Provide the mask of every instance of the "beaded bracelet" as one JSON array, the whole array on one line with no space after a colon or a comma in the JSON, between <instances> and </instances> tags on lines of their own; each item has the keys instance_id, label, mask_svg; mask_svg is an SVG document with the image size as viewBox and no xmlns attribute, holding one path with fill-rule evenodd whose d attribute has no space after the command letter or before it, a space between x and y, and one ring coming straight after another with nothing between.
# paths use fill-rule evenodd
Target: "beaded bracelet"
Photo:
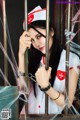
<instances>
[{"instance_id":1,"label":"beaded bracelet","mask_svg":"<svg viewBox=\"0 0 80 120\"><path fill-rule=\"evenodd\" d=\"M57 100L60 96L60 92L58 92L59 94L57 98L56 98L52 100Z\"/></svg>"},{"instance_id":2,"label":"beaded bracelet","mask_svg":"<svg viewBox=\"0 0 80 120\"><path fill-rule=\"evenodd\" d=\"M39 86L40 90L44 92L45 92L50 89L51 85L50 83L47 87L43 88L41 88L40 84Z\"/></svg>"}]
</instances>

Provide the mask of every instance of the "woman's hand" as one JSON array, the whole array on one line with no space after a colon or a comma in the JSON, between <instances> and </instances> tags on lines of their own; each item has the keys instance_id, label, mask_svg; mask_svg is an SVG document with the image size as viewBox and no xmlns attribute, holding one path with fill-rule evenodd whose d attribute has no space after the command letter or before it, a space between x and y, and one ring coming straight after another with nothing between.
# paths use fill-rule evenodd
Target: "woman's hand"
<instances>
[{"instance_id":1,"label":"woman's hand","mask_svg":"<svg viewBox=\"0 0 80 120\"><path fill-rule=\"evenodd\" d=\"M19 55L23 56L27 48L29 49L31 45L31 38L28 32L25 31L25 33L24 31L20 38L19 43Z\"/></svg>"},{"instance_id":2,"label":"woman's hand","mask_svg":"<svg viewBox=\"0 0 80 120\"><path fill-rule=\"evenodd\" d=\"M48 86L49 85L49 81L51 73L51 68L50 66L48 70L46 70L44 66L39 68L38 69L36 73L35 72L36 80L39 86L40 84L41 88L44 88Z\"/></svg>"}]
</instances>

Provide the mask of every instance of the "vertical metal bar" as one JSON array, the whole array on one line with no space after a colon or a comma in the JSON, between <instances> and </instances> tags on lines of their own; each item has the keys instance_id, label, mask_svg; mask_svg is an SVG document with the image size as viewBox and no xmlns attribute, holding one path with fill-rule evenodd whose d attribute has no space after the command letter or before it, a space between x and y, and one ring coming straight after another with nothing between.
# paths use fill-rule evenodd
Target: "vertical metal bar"
<instances>
[{"instance_id":1,"label":"vertical metal bar","mask_svg":"<svg viewBox=\"0 0 80 120\"><path fill-rule=\"evenodd\" d=\"M28 19L28 5L27 0L25 0L25 5L24 3L25 9L24 13L25 11L25 29L27 32L28 28L28 21L27 23Z\"/></svg>"},{"instance_id":2,"label":"vertical metal bar","mask_svg":"<svg viewBox=\"0 0 80 120\"><path fill-rule=\"evenodd\" d=\"M80 46L80 34L78 34L78 38L77 41ZM78 11L80 8L80 4L78 4ZM78 24L78 29L80 29L80 24ZM79 18L80 20L80 15Z\"/></svg>"},{"instance_id":3,"label":"vertical metal bar","mask_svg":"<svg viewBox=\"0 0 80 120\"><path fill-rule=\"evenodd\" d=\"M25 71L26 75L25 76L26 85L28 86L28 48L25 53ZM25 11L24 9L25 15L25 30L28 31L28 21L27 23L28 19L28 1L26 0L24 1ZM25 111L26 115L25 113L25 120L27 115L28 117L28 103L25 103ZM27 97L28 99L28 94Z\"/></svg>"},{"instance_id":4,"label":"vertical metal bar","mask_svg":"<svg viewBox=\"0 0 80 120\"><path fill-rule=\"evenodd\" d=\"M70 36L68 36L66 40L66 42L68 42L66 45L66 79L65 83L66 91L65 95L66 101L65 100L66 103L65 114L68 114L68 101L67 97L68 99L69 86L69 57L70 43L68 41L70 40ZM71 7L70 9L71 5L70 2L72 1L70 0L69 0L68 9L68 16L67 21L68 19L68 25L67 25L69 32L70 30L70 21L71 11Z\"/></svg>"},{"instance_id":5,"label":"vertical metal bar","mask_svg":"<svg viewBox=\"0 0 80 120\"><path fill-rule=\"evenodd\" d=\"M45 65L46 69L47 71L49 68L49 8L50 4L49 6L49 0L47 0L46 5L46 67Z\"/></svg>"},{"instance_id":6,"label":"vertical metal bar","mask_svg":"<svg viewBox=\"0 0 80 120\"><path fill-rule=\"evenodd\" d=\"M6 27L6 5L5 0L2 0L2 4L3 18L3 35L4 43L4 47L7 53L7 40ZM4 73L7 79L8 79L8 62L5 56L4 57ZM7 85L6 81L4 84Z\"/></svg>"},{"instance_id":7,"label":"vertical metal bar","mask_svg":"<svg viewBox=\"0 0 80 120\"><path fill-rule=\"evenodd\" d=\"M47 0L46 3L46 66L45 67L47 71L49 68L49 0ZM48 97L49 96L45 95L45 114L48 115Z\"/></svg>"}]
</instances>

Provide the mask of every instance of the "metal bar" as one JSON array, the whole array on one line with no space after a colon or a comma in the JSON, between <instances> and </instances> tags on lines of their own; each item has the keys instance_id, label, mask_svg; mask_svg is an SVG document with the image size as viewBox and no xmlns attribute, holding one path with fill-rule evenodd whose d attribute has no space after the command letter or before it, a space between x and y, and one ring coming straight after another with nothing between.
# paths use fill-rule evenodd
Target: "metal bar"
<instances>
[{"instance_id":1,"label":"metal bar","mask_svg":"<svg viewBox=\"0 0 80 120\"><path fill-rule=\"evenodd\" d=\"M48 70L49 68L49 8L50 7L49 3L50 5L49 0L47 0L46 3L46 64L45 69ZM45 94L45 114L47 117L48 113L48 95Z\"/></svg>"},{"instance_id":2,"label":"metal bar","mask_svg":"<svg viewBox=\"0 0 80 120\"><path fill-rule=\"evenodd\" d=\"M25 18L25 30L28 31L28 1L26 0L24 2L25 10L24 8ZM28 48L25 53L25 74L26 72L25 78L26 84L28 87ZM25 113L25 120L28 115L28 103L25 103L25 111L26 115ZM27 97L28 99L28 94Z\"/></svg>"},{"instance_id":3,"label":"metal bar","mask_svg":"<svg viewBox=\"0 0 80 120\"><path fill-rule=\"evenodd\" d=\"M7 40L6 27L6 5L5 0L2 0L2 6L3 20L3 35L4 43L4 47L7 53ZM4 73L7 79L8 79L8 62L5 56L4 57ZM7 85L6 81L4 84L5 85Z\"/></svg>"},{"instance_id":4,"label":"metal bar","mask_svg":"<svg viewBox=\"0 0 80 120\"><path fill-rule=\"evenodd\" d=\"M49 0L47 0L46 7L47 10L46 15L46 66L45 67L47 71L49 67ZM27 21L27 13L28 15L27 10L27 0L25 0L25 20L26 28L26 32L28 29L28 27L27 24L28 26ZM28 59L27 60L26 59L27 58L28 58L28 50L27 52L26 50L26 55L25 56L26 58L25 58L26 62L25 60L26 65L26 69L25 67L26 72L27 84L28 86L28 77L27 79L28 71ZM48 115L48 97L46 94L45 99L45 114ZM26 104L26 116L28 116L28 104Z\"/></svg>"},{"instance_id":5,"label":"metal bar","mask_svg":"<svg viewBox=\"0 0 80 120\"><path fill-rule=\"evenodd\" d=\"M28 6L27 0L25 0L25 6L24 4L25 8L25 12L24 10L25 14L25 29L27 32L28 28L28 10L27 6Z\"/></svg>"},{"instance_id":6,"label":"metal bar","mask_svg":"<svg viewBox=\"0 0 80 120\"><path fill-rule=\"evenodd\" d=\"M65 97L66 101L64 102L66 102L65 113L66 114L68 114L68 101L67 97L68 99L69 86L69 53L70 47L70 43L69 43L67 44L66 45L66 79L65 84L66 90ZM68 7L68 19L67 17L68 22L67 27L70 32L70 23L71 9L71 3L70 5L71 0L69 0ZM66 40L67 43L70 39L70 36L68 36Z\"/></svg>"},{"instance_id":7,"label":"metal bar","mask_svg":"<svg viewBox=\"0 0 80 120\"><path fill-rule=\"evenodd\" d=\"M49 68L49 7L50 7L49 3L50 5L49 0L47 0L46 5L46 67L45 65L47 71Z\"/></svg>"}]
</instances>

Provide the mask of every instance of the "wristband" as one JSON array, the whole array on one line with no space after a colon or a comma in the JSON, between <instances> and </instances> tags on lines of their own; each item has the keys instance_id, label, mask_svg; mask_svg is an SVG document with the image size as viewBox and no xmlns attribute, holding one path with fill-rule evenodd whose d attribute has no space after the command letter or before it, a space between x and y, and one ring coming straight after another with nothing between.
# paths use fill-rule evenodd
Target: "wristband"
<instances>
[{"instance_id":1,"label":"wristband","mask_svg":"<svg viewBox=\"0 0 80 120\"><path fill-rule=\"evenodd\" d=\"M26 76L24 75L26 74L20 71L18 73L18 77L22 76Z\"/></svg>"},{"instance_id":2,"label":"wristband","mask_svg":"<svg viewBox=\"0 0 80 120\"><path fill-rule=\"evenodd\" d=\"M51 85L50 83L47 87L43 88L41 88L40 84L39 86L40 90L44 92L45 92L50 89Z\"/></svg>"},{"instance_id":3,"label":"wristband","mask_svg":"<svg viewBox=\"0 0 80 120\"><path fill-rule=\"evenodd\" d=\"M58 92L59 94L57 98L56 98L52 100L57 100L60 96L60 92Z\"/></svg>"}]
</instances>

